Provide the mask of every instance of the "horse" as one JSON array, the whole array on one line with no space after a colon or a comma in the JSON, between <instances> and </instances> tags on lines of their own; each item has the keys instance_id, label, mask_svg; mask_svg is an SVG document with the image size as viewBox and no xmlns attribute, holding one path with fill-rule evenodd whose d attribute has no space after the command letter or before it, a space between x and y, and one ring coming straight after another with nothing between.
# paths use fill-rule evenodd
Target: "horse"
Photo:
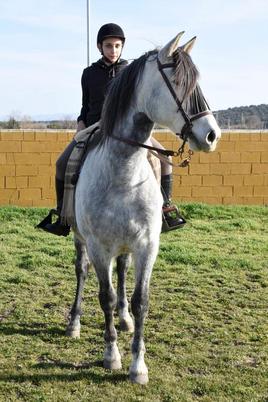
<instances>
[{"instance_id":1,"label":"horse","mask_svg":"<svg viewBox=\"0 0 268 402\"><path fill-rule=\"evenodd\" d=\"M66 333L73 337L80 337L80 308L84 284L90 264L94 267L99 283L99 302L104 314L105 324L104 340L105 344L103 364L105 369L121 369L121 358L117 343L117 333L114 322L114 310L117 309L121 329L134 333L132 341L132 360L129 370L130 381L145 385L148 381L148 370L144 360L145 348L143 336L144 332L144 321L148 311L150 277L158 253L162 219L162 208L163 200L160 189L147 158L147 149L143 147L148 143L154 124L165 126L182 138L184 144L187 141L191 150L210 152L214 150L221 135L220 129L204 97L198 82L199 73L189 54L195 41L196 36L180 47L179 42L183 32L181 32L161 49L148 52L132 62L113 81L109 89L104 105L101 120L102 139L98 145L89 152L84 162L76 188L75 203L76 226L74 230L74 241L76 252L76 266L77 285L75 298L71 311ZM125 281L131 258L135 269L135 280L134 291L131 298L131 309L134 321L129 313ZM116 259L118 280L116 293L112 283L113 264Z\"/></svg>"}]
</instances>

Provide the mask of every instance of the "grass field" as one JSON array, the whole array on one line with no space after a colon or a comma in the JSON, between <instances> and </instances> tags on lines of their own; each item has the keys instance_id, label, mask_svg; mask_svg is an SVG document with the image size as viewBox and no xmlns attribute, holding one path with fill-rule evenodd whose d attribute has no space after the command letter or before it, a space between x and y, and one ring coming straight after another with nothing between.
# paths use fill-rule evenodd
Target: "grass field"
<instances>
[{"instance_id":1,"label":"grass field","mask_svg":"<svg viewBox=\"0 0 268 402\"><path fill-rule=\"evenodd\" d=\"M0 208L0 327L1 337L0 360L0 401L7 401L230 401L268 401L268 209L264 207L217 207L195 204L183 204L181 208L188 222L184 229L162 235L159 256L155 265L151 283L149 315L145 327L146 357L150 381L146 387L131 384L128 380L128 369L130 362L130 335L119 331L119 346L122 356L123 370L113 372L103 369L101 362L103 351L103 316L98 301L97 281L93 272L89 275L84 294L81 340L74 340L64 336L67 317L75 292L74 254L72 238L59 238L34 229L34 225L44 216L45 209ZM130 296L133 283L133 269L128 277L128 291Z\"/></svg>"}]
</instances>

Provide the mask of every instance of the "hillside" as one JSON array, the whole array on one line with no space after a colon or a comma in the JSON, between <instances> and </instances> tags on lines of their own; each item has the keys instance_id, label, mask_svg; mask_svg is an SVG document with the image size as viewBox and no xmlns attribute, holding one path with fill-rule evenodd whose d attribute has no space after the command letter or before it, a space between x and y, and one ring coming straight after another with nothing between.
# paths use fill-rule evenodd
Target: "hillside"
<instances>
[{"instance_id":1,"label":"hillside","mask_svg":"<svg viewBox=\"0 0 268 402\"><path fill-rule=\"evenodd\" d=\"M268 104L262 104L260 105L256 105L244 106L229 108L225 110L220 110L213 112L221 128L237 128L260 129L268 129Z\"/></svg>"},{"instance_id":2,"label":"hillside","mask_svg":"<svg viewBox=\"0 0 268 402\"><path fill-rule=\"evenodd\" d=\"M222 110L214 111L213 113L219 125L223 129L268 129L268 104L263 104L259 105L255 105L235 107ZM11 115L8 121L0 121L0 129L31 129L29 128L38 129L36 128L44 129L48 128L55 129L76 129L76 119L71 115L63 117L61 115L57 120L55 115L48 116L43 120L39 120L31 117L17 118Z\"/></svg>"}]
</instances>

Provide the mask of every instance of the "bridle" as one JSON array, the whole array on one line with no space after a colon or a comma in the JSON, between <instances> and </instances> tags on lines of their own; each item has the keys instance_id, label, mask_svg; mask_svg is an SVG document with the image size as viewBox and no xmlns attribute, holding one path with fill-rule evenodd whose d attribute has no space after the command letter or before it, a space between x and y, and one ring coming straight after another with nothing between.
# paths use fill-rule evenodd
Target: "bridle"
<instances>
[{"instance_id":1,"label":"bridle","mask_svg":"<svg viewBox=\"0 0 268 402\"><path fill-rule=\"evenodd\" d=\"M195 137L192 131L193 124L192 122L204 116L213 114L210 110L206 110L195 114L190 117L186 112L183 107L182 103L179 99L174 89L164 71L164 69L169 68L175 68L176 66L175 62L162 64L157 55L157 61L158 69L162 76L170 92L178 107L178 112L180 112L185 122L184 126L182 128L180 133L176 133L183 141L180 147L177 152L172 150L161 149L144 144L134 140L119 137L115 135L111 135L111 137L120 141L128 144L134 146L138 146L147 149L151 151L155 151L165 157L172 156L178 156L182 157L184 150L185 145L189 138ZM190 161L193 152L189 150L188 153L188 157L178 166L184 167L188 165ZM171 165L173 163L167 162ZM157 155L153 152L156 157Z\"/></svg>"},{"instance_id":2,"label":"bridle","mask_svg":"<svg viewBox=\"0 0 268 402\"><path fill-rule=\"evenodd\" d=\"M210 110L205 110L193 115L190 117L186 112L183 107L182 103L179 99L174 89L164 71L164 69L169 68L176 68L175 62L162 64L157 55L157 60L158 68L170 92L178 107L178 112L180 111L181 115L182 115L185 122L184 126L182 128L180 133L175 133L183 140L182 149L182 154L184 150L184 146L188 139L194 136L192 130L193 124L192 122L204 116L213 114ZM180 149L179 152L180 154Z\"/></svg>"}]
</instances>

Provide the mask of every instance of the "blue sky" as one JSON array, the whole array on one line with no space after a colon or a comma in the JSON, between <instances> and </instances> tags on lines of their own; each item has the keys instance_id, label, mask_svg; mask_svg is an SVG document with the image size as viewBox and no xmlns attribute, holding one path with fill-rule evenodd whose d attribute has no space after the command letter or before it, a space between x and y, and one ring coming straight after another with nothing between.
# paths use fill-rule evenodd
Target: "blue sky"
<instances>
[{"instance_id":1,"label":"blue sky","mask_svg":"<svg viewBox=\"0 0 268 402\"><path fill-rule=\"evenodd\" d=\"M135 0L90 0L91 18L91 61L95 61L99 56L95 40L98 29L104 23L115 22L122 26L127 38L123 56L130 59L138 57L146 51L165 44L180 31L185 31L182 43L197 34L197 40L192 52L192 57L201 73L201 86L213 110L223 109L235 106L268 103L268 0ZM0 119L7 118L12 115L33 117L43 115L78 116L81 106L81 74L87 63L86 38L86 0L12 0L1 1L0 10Z\"/></svg>"}]
</instances>

